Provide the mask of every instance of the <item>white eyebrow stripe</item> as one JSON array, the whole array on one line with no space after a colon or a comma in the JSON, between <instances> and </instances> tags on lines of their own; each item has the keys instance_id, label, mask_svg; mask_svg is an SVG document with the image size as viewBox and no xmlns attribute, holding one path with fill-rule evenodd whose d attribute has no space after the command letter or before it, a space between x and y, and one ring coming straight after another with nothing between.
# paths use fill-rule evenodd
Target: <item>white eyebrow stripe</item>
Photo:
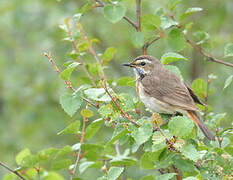
<instances>
[{"instance_id":1,"label":"white eyebrow stripe","mask_svg":"<svg viewBox=\"0 0 233 180\"><path fill-rule=\"evenodd\" d=\"M142 62L148 63L152 63L152 62L146 59L141 59L136 61L138 64Z\"/></svg>"}]
</instances>

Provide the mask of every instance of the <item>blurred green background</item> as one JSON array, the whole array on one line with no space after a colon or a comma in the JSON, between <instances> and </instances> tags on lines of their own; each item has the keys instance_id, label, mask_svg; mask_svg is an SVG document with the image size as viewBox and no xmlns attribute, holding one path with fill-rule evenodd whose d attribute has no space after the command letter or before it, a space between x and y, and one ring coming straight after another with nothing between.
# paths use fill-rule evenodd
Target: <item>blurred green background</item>
<instances>
[{"instance_id":1,"label":"blurred green background","mask_svg":"<svg viewBox=\"0 0 233 180\"><path fill-rule=\"evenodd\" d=\"M72 136L59 136L55 134L65 127L72 119L65 114L59 104L59 95L64 91L65 87L64 83L59 79L48 61L43 55L43 51L51 51L55 58L58 65L62 68L62 64L69 59L66 55L72 48L69 42L62 41L64 35L63 31L58 28L58 25L63 23L65 18L74 15L86 1L82 0L1 0L0 3L0 160L12 167L16 166L14 158L19 151L27 147L34 152L49 147L62 147L67 144L71 145L77 142L76 138ZM130 60L140 54L141 50L134 48L130 39L133 28L123 20L116 24L109 23L102 15L102 9L96 9L87 13L81 21L90 38L97 38L101 41L96 48L98 53L102 53L106 48L112 46L117 48L117 54L106 70L107 77L117 79L126 75L133 75L133 72L129 72L122 68L121 64ZM210 36L208 45L212 53L217 57L222 58L227 61L233 63L233 58L223 58L224 46L228 43L233 43L233 25L232 21L233 13L233 0L186 0L177 7L177 14L183 12L189 7L200 7L205 10L190 17L194 24L191 31L202 30L208 32ZM189 83L197 77L201 77L206 80L208 74L214 74L218 78L210 85L214 92L210 95L208 103L213 107L213 111L220 113L226 112L228 114L221 125L226 127L231 125L233 118L233 85L222 91L226 78L230 75L232 75L233 69L229 67L211 62L204 61L202 56L190 47L188 47L182 52L190 61L175 64L180 68L186 81ZM167 45L166 38L158 41L151 46L148 51L150 55L160 58L162 54L169 51ZM142 0L142 12L153 13L160 7L165 7L166 0L149 0L151 1ZM134 20L135 0L122 0L127 6L127 15ZM80 77L85 75L80 72L75 72L73 77L75 82ZM108 131L103 131L98 137L105 139L107 135ZM0 179L7 172L0 167ZM77 119L79 115L72 118ZM79 83L74 86L78 87Z\"/></svg>"}]
</instances>

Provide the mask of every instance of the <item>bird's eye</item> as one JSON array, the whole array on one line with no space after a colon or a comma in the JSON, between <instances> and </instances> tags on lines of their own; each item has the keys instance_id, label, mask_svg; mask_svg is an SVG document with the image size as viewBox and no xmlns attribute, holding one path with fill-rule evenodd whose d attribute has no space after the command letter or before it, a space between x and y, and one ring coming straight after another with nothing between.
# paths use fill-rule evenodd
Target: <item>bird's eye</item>
<instances>
[{"instance_id":1,"label":"bird's eye","mask_svg":"<svg viewBox=\"0 0 233 180\"><path fill-rule=\"evenodd\" d=\"M141 66L145 66L147 64L145 62L141 62L140 64Z\"/></svg>"}]
</instances>

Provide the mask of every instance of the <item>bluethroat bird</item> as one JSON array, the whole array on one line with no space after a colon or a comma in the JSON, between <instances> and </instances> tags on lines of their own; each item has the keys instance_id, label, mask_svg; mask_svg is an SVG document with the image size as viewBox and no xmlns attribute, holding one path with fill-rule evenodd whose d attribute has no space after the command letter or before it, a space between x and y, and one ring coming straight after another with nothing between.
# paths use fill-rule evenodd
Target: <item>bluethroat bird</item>
<instances>
[{"instance_id":1,"label":"bluethroat bird","mask_svg":"<svg viewBox=\"0 0 233 180\"><path fill-rule=\"evenodd\" d=\"M199 127L205 136L210 140L215 140L215 138L210 131L201 120L197 112L199 111L195 104L196 103L202 104L191 88L188 85L181 81L179 77L174 73L166 69L163 64L160 63L160 61L151 56L146 55L142 55L134 59L131 63L122 65L127 66L134 68L136 76L136 88L137 94L140 99L145 105L148 108L154 112L169 114L173 114L180 113L187 116L193 120L195 124Z\"/></svg>"}]
</instances>

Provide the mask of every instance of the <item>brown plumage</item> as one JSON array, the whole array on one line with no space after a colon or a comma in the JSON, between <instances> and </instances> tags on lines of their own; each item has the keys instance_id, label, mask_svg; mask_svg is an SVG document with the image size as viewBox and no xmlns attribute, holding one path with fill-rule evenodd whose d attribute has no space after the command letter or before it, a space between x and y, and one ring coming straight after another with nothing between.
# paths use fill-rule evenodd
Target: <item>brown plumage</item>
<instances>
[{"instance_id":1,"label":"brown plumage","mask_svg":"<svg viewBox=\"0 0 233 180\"><path fill-rule=\"evenodd\" d=\"M194 122L202 131L206 137L210 140L214 140L215 138L201 120L197 114L199 110L196 106L195 103L203 104L201 102L189 86L181 81L179 77L174 73L166 69L164 65L159 61L151 56L144 56L146 55L135 58L130 64L125 64L125 66L129 66L134 68L137 78L136 87L138 96L142 100L145 105L153 111L171 114L178 112L186 115L190 117Z\"/></svg>"}]
</instances>

